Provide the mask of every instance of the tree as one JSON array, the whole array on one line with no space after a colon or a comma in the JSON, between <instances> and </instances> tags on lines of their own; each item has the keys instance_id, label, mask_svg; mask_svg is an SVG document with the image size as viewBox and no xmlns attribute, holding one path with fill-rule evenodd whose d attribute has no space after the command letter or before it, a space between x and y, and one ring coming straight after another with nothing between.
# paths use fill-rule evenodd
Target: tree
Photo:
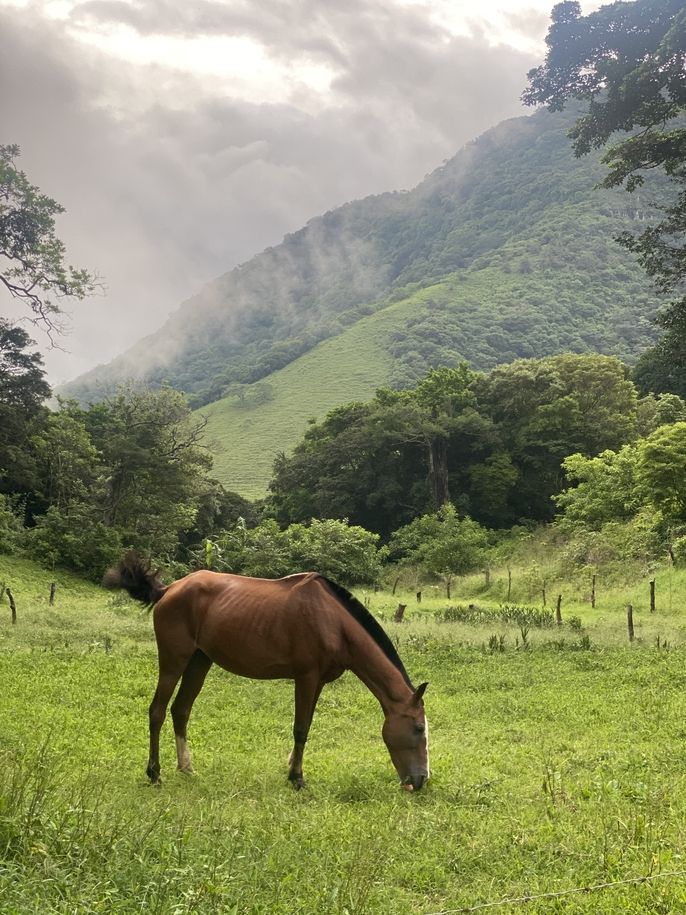
<instances>
[{"instance_id":1,"label":"tree","mask_svg":"<svg viewBox=\"0 0 686 915\"><path fill-rule=\"evenodd\" d=\"M477 383L477 395L481 408L490 415L509 454L512 485L509 494L513 517L518 520L530 519L544 520L552 518L551 496L560 490L562 482L561 463L568 455L578 452L589 457L607 449L615 449L636 437L637 394L624 366L614 356L562 354L542 359L517 360L509 365L499 366Z\"/></svg>"},{"instance_id":2,"label":"tree","mask_svg":"<svg viewBox=\"0 0 686 915\"><path fill-rule=\"evenodd\" d=\"M642 0L612 3L582 18L579 3L568 0L555 6L547 39L548 51L545 64L528 72L530 84L523 97L527 104L546 104L550 110L561 110L572 98L587 103L587 108L570 133L577 157L607 145L618 130L630 135L607 148L602 159L610 168L602 184L607 187L623 186L632 193L643 184L646 171L661 170L668 178L675 194L663 213L663 218L637 235L625 232L618 237L619 243L636 253L640 262L662 292L680 294L686 281L686 128L682 117L686 107L686 11L682 0ZM677 299L657 320L668 332L658 346L666 354L684 348L677 345L686 330L686 296ZM683 378L678 389L671 387L676 393L685 394Z\"/></svg>"},{"instance_id":3,"label":"tree","mask_svg":"<svg viewBox=\"0 0 686 915\"><path fill-rule=\"evenodd\" d=\"M635 446L627 445L617 452L607 450L592 458L576 453L565 459L562 466L569 485L566 489L552 498L563 515L563 526L580 526L586 529L598 530L609 521L627 521L634 517L640 509L643 501L637 487L638 452Z\"/></svg>"},{"instance_id":4,"label":"tree","mask_svg":"<svg viewBox=\"0 0 686 915\"><path fill-rule=\"evenodd\" d=\"M94 406L83 415L93 443L101 453L106 472L97 499L103 523L120 531L125 544L159 555L172 554L177 546L179 532L193 527L202 495L207 489L207 472L211 466L211 459L201 441L205 420L193 420L183 395L169 388L153 391L121 388L114 398Z\"/></svg>"},{"instance_id":5,"label":"tree","mask_svg":"<svg viewBox=\"0 0 686 915\"><path fill-rule=\"evenodd\" d=\"M425 573L442 578L445 584L447 597L451 598L451 586L454 576L466 574L480 567L484 562L488 547L488 533L477 522L469 518L460 518L453 505L447 502L435 513L421 516L393 534L389 547L390 557L405 563L418 565Z\"/></svg>"},{"instance_id":6,"label":"tree","mask_svg":"<svg viewBox=\"0 0 686 915\"><path fill-rule=\"evenodd\" d=\"M638 431L640 436L645 438L661 426L686 420L686 404L682 398L675 394L669 393L657 394L649 394L638 401L637 418Z\"/></svg>"},{"instance_id":7,"label":"tree","mask_svg":"<svg viewBox=\"0 0 686 915\"><path fill-rule=\"evenodd\" d=\"M82 298L96 290L96 281L92 275L65 263L66 248L55 234L55 217L65 209L30 183L24 172L18 170L14 161L21 154L17 145L0 146L0 283L12 296L27 305L32 315L31 320L46 331L51 342L55 333L61 332L60 307L54 300L69 297Z\"/></svg>"},{"instance_id":8,"label":"tree","mask_svg":"<svg viewBox=\"0 0 686 915\"><path fill-rule=\"evenodd\" d=\"M29 449L29 438L38 421L46 412L42 405L51 392L45 378L40 355L29 351L32 341L24 330L0 318L0 491L5 493L18 492L28 493L35 485L35 463Z\"/></svg>"},{"instance_id":9,"label":"tree","mask_svg":"<svg viewBox=\"0 0 686 915\"><path fill-rule=\"evenodd\" d=\"M638 453L638 478L646 497L660 510L668 521L678 523L686 522L686 422L678 422L671 425L662 426L639 444Z\"/></svg>"}]
</instances>

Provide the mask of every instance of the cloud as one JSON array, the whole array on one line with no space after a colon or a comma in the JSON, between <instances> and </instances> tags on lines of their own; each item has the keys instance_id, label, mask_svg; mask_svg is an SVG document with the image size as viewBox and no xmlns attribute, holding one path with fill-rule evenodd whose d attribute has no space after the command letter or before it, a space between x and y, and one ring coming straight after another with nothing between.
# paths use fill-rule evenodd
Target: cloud
<instances>
[{"instance_id":1,"label":"cloud","mask_svg":"<svg viewBox=\"0 0 686 915\"><path fill-rule=\"evenodd\" d=\"M534 58L516 50L448 33L417 6L395 6L376 0L277 2L126 3L107 0L80 4L63 20L46 17L39 5L19 10L0 5L0 142L22 145L21 165L34 183L68 209L57 225L73 263L97 270L107 281L107 296L73 305L73 331L64 343L71 354L46 354L52 378L61 381L109 358L162 324L167 315L200 286L300 227L310 218L353 198L412 186L474 136L505 117L520 113L519 96ZM291 73L294 61L320 63L330 74L330 86L322 91L294 78L280 100L262 104L232 93L225 82L175 68L174 61L141 65L107 53L83 39L87 29L123 27L144 42L153 34L193 40L201 36L246 38L259 43L267 59Z\"/></svg>"}]
</instances>

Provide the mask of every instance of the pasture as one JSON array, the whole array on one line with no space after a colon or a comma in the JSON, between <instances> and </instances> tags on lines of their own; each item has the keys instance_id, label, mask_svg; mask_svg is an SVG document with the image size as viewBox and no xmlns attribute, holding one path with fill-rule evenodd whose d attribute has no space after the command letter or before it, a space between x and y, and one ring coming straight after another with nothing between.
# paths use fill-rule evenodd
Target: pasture
<instances>
[{"instance_id":1,"label":"pasture","mask_svg":"<svg viewBox=\"0 0 686 915\"><path fill-rule=\"evenodd\" d=\"M150 619L136 604L62 573L52 575L23 560L1 558L0 579L10 582L17 601L18 623L12 627L6 600L0 606L0 913L28 913L418 913L457 911L493 901L686 870L686 581L674 572L670 601L650 616L641 602L645 583L636 584L636 641L628 645L622 597L616 592L602 596L595 611L569 598L563 614L579 616L582 625L545 628L483 616L476 621L438 623L435 615L449 603L436 593L419 608L408 596L408 621L399 626L389 621L399 597L381 593L369 596L415 682L430 680L426 704L431 726L431 782L416 795L401 792L380 735L382 714L372 695L349 673L322 693L306 752L307 789L296 793L286 781L286 758L291 746L292 686L289 682L252 682L212 669L191 717L189 736L197 776L177 775L170 720L162 732L162 788L147 786L147 711L156 678L156 654ZM686 907L686 875L585 893L502 905L493 912L635 913L680 911ZM58 582L55 607L47 604L51 580ZM453 605L466 602L456 585Z\"/></svg>"}]
</instances>

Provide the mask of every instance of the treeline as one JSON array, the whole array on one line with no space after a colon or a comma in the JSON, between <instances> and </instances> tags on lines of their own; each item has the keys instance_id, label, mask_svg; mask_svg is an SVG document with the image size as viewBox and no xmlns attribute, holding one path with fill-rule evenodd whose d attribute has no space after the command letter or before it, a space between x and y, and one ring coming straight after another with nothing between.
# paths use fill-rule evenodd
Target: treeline
<instances>
[{"instance_id":1,"label":"treeline","mask_svg":"<svg viewBox=\"0 0 686 915\"><path fill-rule=\"evenodd\" d=\"M180 392L123 387L109 399L85 409L72 401L60 401L52 411L43 404L51 392L25 330L0 322L0 552L22 552L50 567L65 566L95 579L127 547L152 556L177 575L199 567L272 577L310 567L347 583L376 583L389 563L444 582L449 593L452 578L506 555L509 533L553 520L554 512L578 562L594 561L592 556L651 555L669 547L677 559L686 552L686 405L676 394L640 397L623 364L614 357L569 354L514 362L480 375L464 364L430 371L412 390L380 390L371 402L343 405L312 426L291 455L278 457L267 499L255 504L225 490L213 477L201 419L194 416Z\"/></svg>"},{"instance_id":2,"label":"treeline","mask_svg":"<svg viewBox=\"0 0 686 915\"><path fill-rule=\"evenodd\" d=\"M310 517L346 518L388 539L391 533L420 515L447 502L485 526L501 529L517 525L552 521L555 509L553 498L564 486L563 460L575 452L589 457L649 435L660 426L686 419L683 400L672 394L640 396L621 361L610 356L564 354L541 359L519 360L485 374L475 373L465 365L431 371L413 389L402 391L380 390L370 403L350 403L331 412L323 422L312 425L292 455L277 458L268 505L280 523L301 522Z\"/></svg>"}]
</instances>

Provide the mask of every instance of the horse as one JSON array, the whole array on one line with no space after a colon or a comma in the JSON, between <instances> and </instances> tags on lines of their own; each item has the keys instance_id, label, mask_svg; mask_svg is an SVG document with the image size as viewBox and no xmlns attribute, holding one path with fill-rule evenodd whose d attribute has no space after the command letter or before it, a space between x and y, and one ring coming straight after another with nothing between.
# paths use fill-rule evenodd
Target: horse
<instances>
[{"instance_id":1,"label":"horse","mask_svg":"<svg viewBox=\"0 0 686 915\"><path fill-rule=\"evenodd\" d=\"M199 570L165 586L149 562L131 550L102 579L105 587L125 589L131 597L151 608L158 651L159 673L157 685L149 710L150 748L147 775L153 785L160 784L159 738L167 707L180 679L181 683L171 707L179 771L193 773L187 742L187 725L191 710L213 662L232 673L252 679L293 679L295 688L294 743L288 762L288 778L296 789L304 788L303 755L317 701L324 685L338 679L345 670L351 670L379 701L384 717L382 736L404 790L419 791L429 778L428 727L423 700L427 682L414 688L390 638L369 611L346 589L316 572L297 573L273 580Z\"/></svg>"}]
</instances>

